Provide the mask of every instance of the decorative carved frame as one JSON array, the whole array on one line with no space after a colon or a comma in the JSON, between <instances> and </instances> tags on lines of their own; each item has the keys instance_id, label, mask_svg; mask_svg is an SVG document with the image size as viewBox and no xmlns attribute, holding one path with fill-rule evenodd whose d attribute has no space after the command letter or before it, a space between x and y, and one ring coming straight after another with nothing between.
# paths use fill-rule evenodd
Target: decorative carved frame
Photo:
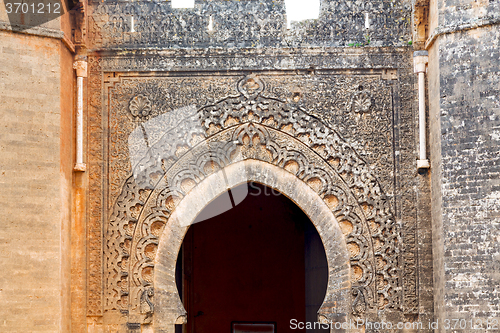
<instances>
[{"instance_id":1,"label":"decorative carved frame","mask_svg":"<svg viewBox=\"0 0 500 333\"><path fill-rule=\"evenodd\" d=\"M335 174L340 175L337 171L342 170L341 166L339 170L339 165L346 161L344 158L340 159L340 164L338 160L332 159L328 159L324 154L324 147L317 145L295 131L298 128L308 128L311 122L316 124L321 123L317 118L309 116L303 110L295 109L294 111L298 114L302 114L304 118L302 120L306 119L302 124L296 128L278 127L270 123L266 123L261 119L252 119L243 121L238 124L231 124L231 126L226 126L223 122L218 124L219 128L213 132L207 131L205 142L205 146L212 140L220 142L221 138L216 138L217 135L235 135L235 133L230 134L229 131L234 131L238 128L246 133L247 136L259 137L259 140L264 139L264 141L255 143L255 146L249 142L240 142L240 146L248 152L255 149L256 146L267 147L268 142L272 144L276 142L276 138L283 143L283 139L288 143L292 142L295 144L304 148L304 152L302 152L302 156L308 156L303 164L304 165L325 165L329 168L332 168L334 172L330 174ZM365 285L361 285L358 283L352 283L352 291L351 308L349 312L354 315L361 315L370 313L374 313L379 309L384 309L385 307L389 307L393 309L392 311L400 311L402 305L401 300L402 295L398 294L401 292L401 281L397 281L402 273L398 270L401 264L398 261L399 257L396 253L396 258L391 266L396 269L393 273L396 278L392 284L395 288L389 288L395 293L384 298L386 299L390 299L390 303L382 304L382 308L377 304L380 300L375 297L378 293L376 288L371 288L374 293L372 297L369 294L370 290L367 290ZM89 153L94 156L91 160L91 168L93 168L93 174L91 171L91 178L97 179L91 183L95 184L101 184L100 187L95 187L91 186L91 193L97 194L94 196L91 194L90 198L98 203L94 208L91 203L90 212L91 216L95 216L89 220L89 232L94 236L102 232L98 224L94 225L94 221L97 222L102 218L97 218L100 209L104 209L104 215L106 215L105 210L108 205L98 201L102 200L102 196L99 192L105 190L104 185L101 181L97 180L106 172L101 168L106 167L105 163L104 166L101 161L106 161L105 154L107 153L106 149L101 151L97 146L89 146ZM132 322L146 324L150 323L152 319L151 312L152 308L149 304L155 305L156 303L155 297L159 298L158 295L154 294L154 289L151 289L150 285L146 285L135 289L135 290L130 289L126 291L126 298L131 297L136 302L135 310L131 308L129 303L125 308L115 308L126 314L128 324ZM93 142L103 140L107 135L105 128L100 125L102 121L98 120L103 116L107 116L106 112L101 115L100 108L95 106L101 105L99 94L92 94L89 96L90 112L90 117L94 117L89 121L89 125L92 130ZM104 69L102 66L103 64L99 58L91 57L90 61L91 73L91 85L95 91L100 92L103 86L106 87L106 79L112 84L119 81L118 76L115 80L114 76L107 78L108 77L103 70L111 65L110 58L103 58L107 61L104 65ZM352 198L356 202L354 206L354 210L351 209L358 218L361 223L368 226L366 217L371 214L365 215L367 205L359 204L359 198L356 199L357 191L348 190L346 193L349 200L349 205L353 204ZM105 282L103 292L99 292L100 284L95 283L91 289L89 295L89 306L93 298L98 306L90 306L89 310L97 309L97 311L91 313L89 312L90 315L102 315L99 309L103 309L99 304L101 297L107 293L108 287ZM90 255L89 262L90 266L94 266L101 262L100 260L93 260L93 255L100 255L105 254L103 263L105 266L103 267L104 273L109 272L109 267L106 260L107 254L106 250L107 246L105 242L105 246L103 250L94 251L94 250L89 251ZM278 163L277 160L273 162L265 159L265 155L253 153L249 155L246 155L245 159L263 161L259 163L267 163L272 166L272 164L276 165L283 170L286 170L284 160ZM240 85L239 90L240 96L232 95L229 97L242 100L259 98L259 93L262 98L266 99L265 86L263 85L259 92L253 96L249 95L245 96L245 92ZM391 213L392 209L390 204L386 199L386 204L379 205L377 209L381 207L381 211L385 212L386 216L384 220L389 219L393 225L397 227ZM355 157L356 155L353 149L332 130L330 128L330 134L336 137L334 141L340 144L341 150L352 151ZM364 99L357 108L364 114L370 106L365 96L363 96ZM351 239L350 244L347 240L347 246L350 251L354 253L358 253L356 247L351 244L357 244L357 242ZM365 169L367 166L365 162L357 156L356 158L364 167L356 170L356 166L354 169L358 172L362 169L366 170L360 173L367 171L366 175L372 173L367 169ZM342 181L342 176L335 181L330 181L329 184L341 184L352 183L352 179L347 182ZM98 238L91 237L90 242L91 250L93 243L96 250L102 247L93 241L98 241ZM125 182L124 187L125 194L128 190L130 193L134 192L130 187L131 185L136 186L129 182ZM90 275L89 286L92 286L93 277L92 276L100 270L90 269ZM104 239L109 241L109 228L104 227ZM318 190L317 183L314 181L309 183L308 187ZM108 313L114 311L104 303L104 313ZM377 263L372 255L368 261L373 262L373 267L377 267ZM335 216L336 216L342 227L342 214L338 215L338 211ZM376 185L378 195L383 195L380 185ZM323 194L317 194L323 196L323 200L328 203L329 200L334 202L338 199L325 199ZM148 196L154 189L154 187L149 187L146 192ZM145 203L144 198L137 197L138 201L135 203L142 201L141 205ZM395 239L401 236L397 230L394 235ZM229 159L224 167L228 167L232 164ZM302 182L307 183L308 181L307 177L303 177ZM266 135L261 135L267 131L270 137L266 138ZM111 215L109 221L112 225L113 222L113 217ZM108 100L107 93L107 89L103 97ZM195 112L206 112L208 111L199 109ZM353 106L353 112L357 112L355 104ZM377 182L374 177L370 176L369 179L374 179L375 185ZM329 129L323 123L321 128ZM359 272L354 272L350 275L359 275ZM277 147L287 152L288 148L283 148ZM411 265L407 268L414 269L414 266ZM143 181L138 181L138 183L143 185L146 183L140 183ZM396 248L396 252L399 253L400 249ZM162 242L159 239L154 242ZM402 244L401 240L396 243ZM382 78L383 76L385 71L382 71ZM191 148L194 154L194 147ZM351 254L351 264L353 259ZM156 279L156 274L152 276ZM372 274L375 278L376 273ZM121 319L118 321L124 323ZM287 104L283 101L280 102L282 103ZM348 167L352 169L352 165ZM310 174L310 178L314 178ZM91 213L93 209L95 213ZM362 248L360 252L364 252ZM101 104L106 106L106 103ZM174 177L171 175L167 177ZM343 236L347 239L349 237ZM178 314L182 312L175 312ZM142 247L145 248L146 244ZM386 208L382 208L386 205ZM104 172L98 171L103 170ZM119 247L120 242L118 242ZM130 256L130 254L125 255Z\"/></svg>"},{"instance_id":2,"label":"decorative carved frame","mask_svg":"<svg viewBox=\"0 0 500 333\"><path fill-rule=\"evenodd\" d=\"M169 218L180 201L198 184L217 169L222 169L233 163L236 155L244 159L255 159L276 165L295 175L316 192L343 223L354 271L357 300L361 297L362 302L353 305L353 312L364 312L382 301L377 307L382 308L399 303L398 291L397 240L399 236L387 198L365 163L337 133L303 111L282 101L263 95L264 83L253 75L238 81L239 96L231 96L215 104L199 109L185 110L182 115L183 119L161 136L135 165L133 175L127 181L114 207L106 237L107 278L106 289L106 308L150 315L152 308L144 310L141 302L150 291L154 267L153 262L158 241L158 230L170 225ZM323 237L323 242L327 248L338 238ZM174 263L177 258L174 250Z\"/></svg>"}]
</instances>

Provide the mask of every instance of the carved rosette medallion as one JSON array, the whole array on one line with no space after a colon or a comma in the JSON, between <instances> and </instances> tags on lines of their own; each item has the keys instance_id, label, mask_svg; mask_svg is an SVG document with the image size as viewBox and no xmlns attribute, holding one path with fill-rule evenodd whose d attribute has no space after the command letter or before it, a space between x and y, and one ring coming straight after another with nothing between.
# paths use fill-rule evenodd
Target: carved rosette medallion
<instances>
[{"instance_id":1,"label":"carved rosette medallion","mask_svg":"<svg viewBox=\"0 0 500 333\"><path fill-rule=\"evenodd\" d=\"M246 97L251 98L255 97L259 94L264 90L264 84L258 77L254 75L249 75L251 76L246 77L238 82L238 91Z\"/></svg>"},{"instance_id":2,"label":"carved rosette medallion","mask_svg":"<svg viewBox=\"0 0 500 333\"><path fill-rule=\"evenodd\" d=\"M131 114L135 117L141 118L145 118L149 116L150 113L152 108L149 99L145 96L141 94L139 94L130 100L129 105L129 109Z\"/></svg>"},{"instance_id":3,"label":"carved rosette medallion","mask_svg":"<svg viewBox=\"0 0 500 333\"><path fill-rule=\"evenodd\" d=\"M366 113L370 112L370 108L372 105L372 101L371 96L367 93L363 91L360 91L355 94L354 95L352 99L352 111L359 114Z\"/></svg>"}]
</instances>

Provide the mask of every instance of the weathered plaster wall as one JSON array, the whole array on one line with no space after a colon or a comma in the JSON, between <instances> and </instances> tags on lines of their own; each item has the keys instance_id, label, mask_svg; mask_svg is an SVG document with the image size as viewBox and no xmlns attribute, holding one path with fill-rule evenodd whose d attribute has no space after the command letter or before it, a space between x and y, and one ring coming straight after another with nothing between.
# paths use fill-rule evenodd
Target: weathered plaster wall
<instances>
[{"instance_id":1,"label":"weathered plaster wall","mask_svg":"<svg viewBox=\"0 0 500 333\"><path fill-rule=\"evenodd\" d=\"M73 55L63 42L58 40L60 56L60 105L61 111L60 134L60 180L63 217L61 221L61 278L63 282L62 304L62 312L61 316L63 332L68 331L75 332L71 315L72 304L75 303L74 293L82 289L80 285L76 284L72 275L73 263L76 259L77 263L80 258L74 256L75 238L72 233L75 229L71 223L75 215L75 209L73 206L73 169L75 158L74 110L75 100L75 77L73 67ZM81 276L85 273L83 270L76 274ZM81 233L78 237L83 238L85 234Z\"/></svg>"},{"instance_id":2,"label":"weathered plaster wall","mask_svg":"<svg viewBox=\"0 0 500 333\"><path fill-rule=\"evenodd\" d=\"M443 316L450 318L480 318L484 320L500 317L500 306L498 284L500 277L500 254L498 245L500 240L500 157L499 153L500 139L500 27L497 25L444 36L439 43L441 143L442 172L441 176L443 235L444 293Z\"/></svg>"},{"instance_id":3,"label":"weathered plaster wall","mask_svg":"<svg viewBox=\"0 0 500 333\"><path fill-rule=\"evenodd\" d=\"M433 271L433 278L434 310L436 318L443 318L443 298L444 286L443 245L442 206L442 176L441 153L441 133L440 110L439 57L438 46L441 41L437 40L429 52L428 79L429 120L429 147L430 163L432 167L430 170L431 180L431 193L432 237Z\"/></svg>"},{"instance_id":4,"label":"weathered plaster wall","mask_svg":"<svg viewBox=\"0 0 500 333\"><path fill-rule=\"evenodd\" d=\"M496 1L437 1L430 18L430 22L439 22L430 32L429 89L431 132L433 239L435 306L435 313L443 325L445 319L478 319L473 323L486 329L488 320L498 320L500 311L498 283L500 279L500 256L498 245L500 238L500 171L499 167L500 121L500 27L498 23L500 16L500 3ZM470 323L464 331L472 330ZM447 327L440 325L440 331Z\"/></svg>"},{"instance_id":5,"label":"weathered plaster wall","mask_svg":"<svg viewBox=\"0 0 500 333\"><path fill-rule=\"evenodd\" d=\"M429 32L427 45L429 56L430 151L431 157L434 278L434 299L436 319L440 321L439 331L446 330L468 332L475 328L487 328L494 329L493 320L499 321L498 285L500 278L500 255L498 251L499 231L499 151L500 77L499 28L500 6L498 1L448 1L430 1ZM474 320L461 330L448 320L454 319Z\"/></svg>"},{"instance_id":6,"label":"weathered plaster wall","mask_svg":"<svg viewBox=\"0 0 500 333\"><path fill-rule=\"evenodd\" d=\"M64 60L68 55L61 54L61 42L56 39L0 31L1 102L0 163L0 210L2 214L0 233L0 254L2 265L0 273L0 331L5 332L61 332L69 330L69 319L66 314L69 303L68 259L69 199L71 174L68 163L70 145L72 98L61 99L61 74L65 71Z\"/></svg>"},{"instance_id":7,"label":"weathered plaster wall","mask_svg":"<svg viewBox=\"0 0 500 333\"><path fill-rule=\"evenodd\" d=\"M500 4L498 1L490 0L468 1L469 0L438 0L436 1L438 13L438 23L440 27L449 26L456 26L473 21L498 19L500 16Z\"/></svg>"}]
</instances>

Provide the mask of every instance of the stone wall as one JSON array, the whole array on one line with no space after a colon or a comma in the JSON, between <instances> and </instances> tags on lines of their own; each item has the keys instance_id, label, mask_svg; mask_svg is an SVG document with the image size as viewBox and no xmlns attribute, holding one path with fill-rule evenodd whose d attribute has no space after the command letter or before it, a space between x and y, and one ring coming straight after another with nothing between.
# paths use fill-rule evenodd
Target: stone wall
<instances>
[{"instance_id":1,"label":"stone wall","mask_svg":"<svg viewBox=\"0 0 500 333\"><path fill-rule=\"evenodd\" d=\"M500 253L498 245L500 240L500 165L499 147L500 143L500 59L499 54L500 29L497 24L480 28L443 35L435 46L439 54L438 58L431 55L431 61L435 61L433 70L439 65L439 77L432 83L430 92L439 87L439 96L431 98L431 122L440 122L433 126L434 143L439 144L433 149L434 207L436 275L435 279L436 307L440 319L477 319L485 328L487 319L500 319L500 308L498 284L500 277Z\"/></svg>"},{"instance_id":2,"label":"stone wall","mask_svg":"<svg viewBox=\"0 0 500 333\"><path fill-rule=\"evenodd\" d=\"M486 328L495 329L494 321L500 322L500 309L498 283L500 276L500 254L498 247L500 236L500 171L499 167L500 121L500 26L500 3L496 1L483 1L473 2L451 0L431 2L430 30L427 45L429 49L429 91L431 143L433 239L435 305L436 318L441 321L439 331L446 329L446 320L461 319L472 320L476 328ZM464 330L450 322L450 331L472 331L470 320Z\"/></svg>"},{"instance_id":3,"label":"stone wall","mask_svg":"<svg viewBox=\"0 0 500 333\"><path fill-rule=\"evenodd\" d=\"M61 101L61 46L61 42L56 39L0 31L0 60L1 75L0 88L1 93L0 170L0 210L2 214L2 226L0 230L0 260L2 264L0 275L0 297L2 305L0 309L0 331L5 332L60 332L69 330L69 318L67 314L69 304L68 255L68 224L70 213L69 192L71 188L71 171L68 172L71 147L62 147L61 141L71 144L69 135L72 109L71 94L69 100Z\"/></svg>"}]
</instances>

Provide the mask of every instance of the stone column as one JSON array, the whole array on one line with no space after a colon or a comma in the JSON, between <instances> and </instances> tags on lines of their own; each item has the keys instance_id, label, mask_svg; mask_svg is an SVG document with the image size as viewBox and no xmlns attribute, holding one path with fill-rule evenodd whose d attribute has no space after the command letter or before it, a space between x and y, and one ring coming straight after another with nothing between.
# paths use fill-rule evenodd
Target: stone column
<instances>
[{"instance_id":1,"label":"stone column","mask_svg":"<svg viewBox=\"0 0 500 333\"><path fill-rule=\"evenodd\" d=\"M417 169L428 169L430 166L429 161L426 156L426 121L425 86L425 78L426 66L428 62L428 51L414 51L414 73L418 74L418 90L419 112L419 158L417 161Z\"/></svg>"},{"instance_id":2,"label":"stone column","mask_svg":"<svg viewBox=\"0 0 500 333\"><path fill-rule=\"evenodd\" d=\"M77 103L76 126L76 161L75 165L74 170L83 172L86 170L86 166L83 162L83 78L87 76L87 64L86 60L76 60L73 65L73 67L76 71L77 77Z\"/></svg>"}]
</instances>

